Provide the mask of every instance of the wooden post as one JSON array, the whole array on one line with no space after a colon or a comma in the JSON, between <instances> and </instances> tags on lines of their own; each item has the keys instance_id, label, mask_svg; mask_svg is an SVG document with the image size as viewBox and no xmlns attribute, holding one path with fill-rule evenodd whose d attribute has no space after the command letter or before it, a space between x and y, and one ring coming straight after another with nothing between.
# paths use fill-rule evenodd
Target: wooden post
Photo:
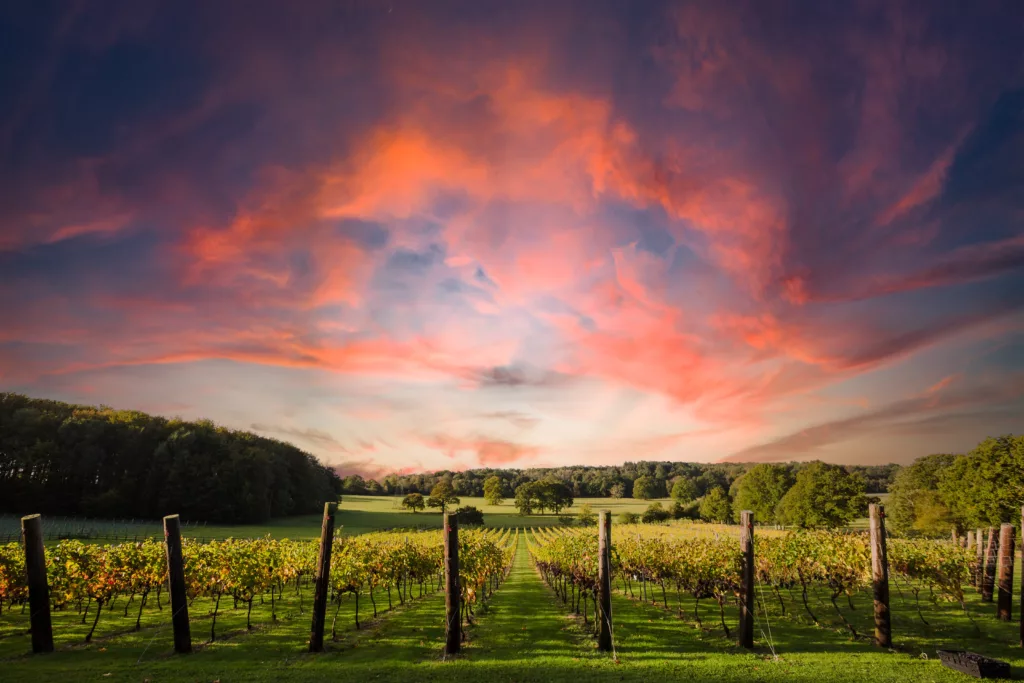
<instances>
[{"instance_id":1,"label":"wooden post","mask_svg":"<svg viewBox=\"0 0 1024 683\"><path fill-rule=\"evenodd\" d=\"M754 559L753 512L745 509L741 514L741 531L740 542L742 558L742 569L740 589L740 613L738 642L740 646L749 649L753 649L754 592Z\"/></svg>"},{"instance_id":2,"label":"wooden post","mask_svg":"<svg viewBox=\"0 0 1024 683\"><path fill-rule=\"evenodd\" d=\"M459 558L458 521L456 515L446 512L444 516L444 557L446 594L445 598L446 616L446 641L444 651L446 655L455 655L461 650L461 594L459 578Z\"/></svg>"},{"instance_id":3,"label":"wooden post","mask_svg":"<svg viewBox=\"0 0 1024 683\"><path fill-rule=\"evenodd\" d=\"M46 653L54 651L50 606L43 539L41 516L37 514L24 517L21 520L29 598L31 643L33 653Z\"/></svg>"},{"instance_id":4,"label":"wooden post","mask_svg":"<svg viewBox=\"0 0 1024 683\"><path fill-rule=\"evenodd\" d=\"M599 604L597 617L599 622L598 639L598 647L600 651L613 651L611 597L611 510L602 510L599 514L599 568L598 586L599 592Z\"/></svg>"},{"instance_id":5,"label":"wooden post","mask_svg":"<svg viewBox=\"0 0 1024 683\"><path fill-rule=\"evenodd\" d=\"M1000 528L997 612L998 619L1005 621L1012 621L1013 576L1016 546L1015 539L1015 526L1010 523L1003 523Z\"/></svg>"},{"instance_id":6,"label":"wooden post","mask_svg":"<svg viewBox=\"0 0 1024 683\"><path fill-rule=\"evenodd\" d=\"M875 631L875 644L880 647L890 648L892 644L891 629L891 617L889 599L888 566L887 557L884 506L872 503L869 507L869 535L871 550L872 582L873 588Z\"/></svg>"},{"instance_id":7,"label":"wooden post","mask_svg":"<svg viewBox=\"0 0 1024 683\"><path fill-rule=\"evenodd\" d=\"M312 613L312 621L309 648L309 652L323 652L324 631L328 597L330 592L330 571L335 519L335 513L337 509L337 503L327 502L324 506L321 535L321 539L316 572Z\"/></svg>"},{"instance_id":8,"label":"wooden post","mask_svg":"<svg viewBox=\"0 0 1024 683\"><path fill-rule=\"evenodd\" d=\"M995 582L995 574L998 551L998 542L997 529L994 527L989 527L988 532L988 540L986 548L983 571L982 590L982 602L992 602Z\"/></svg>"},{"instance_id":9,"label":"wooden post","mask_svg":"<svg viewBox=\"0 0 1024 683\"><path fill-rule=\"evenodd\" d=\"M167 568L169 580L169 599L171 611L175 653L186 654L192 651L185 578L183 566L183 559L179 516L176 514L163 517Z\"/></svg>"},{"instance_id":10,"label":"wooden post","mask_svg":"<svg viewBox=\"0 0 1024 683\"><path fill-rule=\"evenodd\" d=\"M1024 649L1024 580L1023 578L1021 584L1020 607L1019 611L1020 621L1020 640L1019 645ZM1021 513L1022 543L1022 570L1024 570L1024 506L1022 506Z\"/></svg>"},{"instance_id":11,"label":"wooden post","mask_svg":"<svg viewBox=\"0 0 1024 683\"><path fill-rule=\"evenodd\" d=\"M975 587L979 594L982 592L983 579L984 575L984 541L983 530L979 528L976 531L976 564Z\"/></svg>"},{"instance_id":12,"label":"wooden post","mask_svg":"<svg viewBox=\"0 0 1024 683\"><path fill-rule=\"evenodd\" d=\"M974 552L975 538L973 530L968 530L965 537L966 539L965 547L969 556ZM975 577L974 570L971 568L970 577L970 584L975 585Z\"/></svg>"},{"instance_id":13,"label":"wooden post","mask_svg":"<svg viewBox=\"0 0 1024 683\"><path fill-rule=\"evenodd\" d=\"M956 527L952 527L951 534L951 538L953 545L958 545L959 538L957 532Z\"/></svg>"}]
</instances>

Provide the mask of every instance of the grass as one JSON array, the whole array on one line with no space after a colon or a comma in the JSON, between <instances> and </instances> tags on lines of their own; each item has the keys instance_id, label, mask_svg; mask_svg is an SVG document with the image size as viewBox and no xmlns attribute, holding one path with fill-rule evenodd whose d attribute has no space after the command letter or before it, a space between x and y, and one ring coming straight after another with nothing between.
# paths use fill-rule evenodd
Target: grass
<instances>
[{"instance_id":1,"label":"grass","mask_svg":"<svg viewBox=\"0 0 1024 683\"><path fill-rule=\"evenodd\" d=\"M309 629L309 589L303 595L304 608L291 590L277 603L278 620L271 619L269 601L253 607L253 631L246 630L245 608L234 609L225 601L217 624L218 641L209 644L209 605L198 601L190 610L196 653L183 657L173 655L168 610L146 609L140 631L134 631L134 609L124 618L123 601L103 615L93 643L82 643L87 628L74 611L54 613L57 653L32 657L25 631L27 616L6 611L0 621L0 677L5 681L257 681L373 680L378 681L641 681L675 679L730 681L955 681L963 679L934 660L939 647L964 647L1010 661L1020 677L1024 653L1016 644L1017 624L995 622L993 605L981 605L972 592L969 603L979 628L975 629L955 606L929 606L925 614L932 626L922 625L908 600L893 590L895 651L878 650L867 639L853 639L840 625L823 594L813 603L824 627L811 626L787 597L789 616L783 618L773 600L766 600L755 629L756 647L752 653L742 650L723 634L715 604L702 604L703 629L695 627L689 598L682 603L687 613L681 618L670 590L670 609L625 596L619 584L613 598L616 646L615 657L596 652L589 625L567 612L530 564L523 533L511 574L470 630L463 653L449 662L440 657L444 633L442 593L432 593L371 620L368 600L362 600L363 628L355 631L351 598L342 603L336 640L328 640L326 653L314 655L305 652ZM854 611L843 610L859 632L871 632L870 597L859 595ZM728 611L727 625L735 627L735 610ZM386 597L380 595L377 605L386 606Z\"/></svg>"},{"instance_id":2,"label":"grass","mask_svg":"<svg viewBox=\"0 0 1024 683\"><path fill-rule=\"evenodd\" d=\"M359 534L377 530L396 528L441 528L442 516L436 509L413 513L400 508L401 497L345 495L338 509L335 524L340 533ZM318 514L278 518L259 525L183 525L182 537L203 539L252 538L269 535L274 538L309 539L319 538L322 517ZM61 533L96 534L96 542L114 542L112 537L162 537L162 527L159 521L124 521L66 518L43 515L44 532L49 536ZM507 500L501 505L489 505L482 497L463 497L459 504L477 507L484 512L486 527L516 527L527 523L533 526L553 526L559 524L558 514L535 514L528 517L520 517L511 501ZM576 513L583 504L590 504L594 510L609 509L615 514L625 511L642 513L650 503L657 502L669 507L672 500L644 501L629 499L585 498L576 500L569 512ZM13 515L0 515L0 540L7 536L14 543L20 535L20 519Z\"/></svg>"},{"instance_id":3,"label":"grass","mask_svg":"<svg viewBox=\"0 0 1024 683\"><path fill-rule=\"evenodd\" d=\"M400 508L401 496L367 496L345 495L339 507L335 523L343 534L357 534L398 527L409 528L441 528L441 514L432 510L415 513ZM275 519L260 525L184 525L182 535L189 538L212 539L261 537L268 534L275 538L312 539L320 536L321 515L305 515ZM61 532L92 533L100 535L96 542L113 542L110 537L162 537L162 527L159 521L141 521L81 520L44 516L44 529L48 534ZM475 506L483 511L486 525L495 527L538 526L554 526L559 524L558 515L551 513L520 517L510 499L497 506L487 504L482 497L462 497L459 505ZM650 504L660 502L665 508L672 507L672 499L645 500L604 498L578 498L567 512L574 514L586 503L595 511L607 509L615 516L622 512L642 513ZM16 541L20 533L20 519L12 515L0 515L0 539ZM852 522L852 528L867 528L867 518Z\"/></svg>"},{"instance_id":4,"label":"grass","mask_svg":"<svg viewBox=\"0 0 1024 683\"><path fill-rule=\"evenodd\" d=\"M344 532L354 534L394 527L441 528L441 512L430 510L414 513L401 509L399 497L345 495L338 509L336 524L342 527ZM531 515L527 517L519 516L510 499L499 505L490 505L481 497L461 497L459 506L475 506L483 512L486 526L499 527L514 527L526 524L533 526L553 526L559 524L558 516L552 513ZM275 537L287 536L291 538L314 537L319 534L320 517L296 518L275 521L267 525L248 527L209 527L195 532L210 535L233 534L237 537L247 534L271 533ZM642 513L650 503L657 502L628 499L582 498L576 500L568 512L575 513L585 504L590 504L594 510L609 509L614 515L624 511ZM662 499L662 505L671 505L671 499Z\"/></svg>"}]
</instances>

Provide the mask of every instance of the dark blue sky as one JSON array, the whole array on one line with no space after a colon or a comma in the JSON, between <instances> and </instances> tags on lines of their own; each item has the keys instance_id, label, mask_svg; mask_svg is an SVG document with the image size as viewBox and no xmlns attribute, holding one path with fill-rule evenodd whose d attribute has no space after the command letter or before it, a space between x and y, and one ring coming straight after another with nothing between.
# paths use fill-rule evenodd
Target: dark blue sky
<instances>
[{"instance_id":1,"label":"dark blue sky","mask_svg":"<svg viewBox=\"0 0 1024 683\"><path fill-rule=\"evenodd\" d=\"M1024 429L1024 12L1020 2L634 2L310 2L6 3L0 18L0 389L191 416L284 436L330 460L366 471L507 464L607 463L640 459L823 459L848 462L906 461L931 452L964 450L988 435Z\"/></svg>"}]
</instances>

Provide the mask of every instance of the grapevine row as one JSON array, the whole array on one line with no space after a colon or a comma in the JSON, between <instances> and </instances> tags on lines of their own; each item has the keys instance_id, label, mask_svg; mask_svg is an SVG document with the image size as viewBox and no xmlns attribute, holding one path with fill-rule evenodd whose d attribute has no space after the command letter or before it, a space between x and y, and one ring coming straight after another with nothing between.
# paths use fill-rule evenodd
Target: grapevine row
<instances>
[{"instance_id":1,"label":"grapevine row","mask_svg":"<svg viewBox=\"0 0 1024 683\"><path fill-rule=\"evenodd\" d=\"M297 593L301 611L303 590L313 578L320 541L275 540L268 537L248 540L232 539L202 543L185 539L182 547L187 596L190 604L200 597L212 600L210 640L216 639L216 621L223 597L246 608L248 628L252 629L251 612L254 600L270 600L272 620L277 620L276 603L287 590ZM167 572L164 542L148 539L142 541L110 545L87 544L76 540L64 540L46 551L47 577L52 609L79 609L84 624L91 613L92 624L85 641L91 640L105 607L118 598L126 599L124 614L137 599L136 629L140 629L143 609L154 601L161 610L161 594L166 590ZM332 551L330 600L336 605L335 622L344 596L355 597L355 626L360 627L359 599L368 594L377 617L376 591L386 591L390 609L395 595L400 604L439 589L443 569L440 531L407 532L381 532L335 538ZM518 533L507 530L464 531L460 540L460 580L467 619L472 619L473 608L496 588L511 564ZM0 545L0 614L26 604L28 597L24 550L18 543Z\"/></svg>"},{"instance_id":2,"label":"grapevine row","mask_svg":"<svg viewBox=\"0 0 1024 683\"><path fill-rule=\"evenodd\" d=\"M668 589L676 593L679 612L683 613L681 594L689 594L694 600L693 613L699 626L699 601L712 598L718 605L724 632L730 634L725 621L725 605L739 598L742 558L737 540L723 537L674 537L627 524L616 528L612 554L612 576L621 583L622 590L636 597L635 586L643 599L656 602L659 597L667 609L669 605ZM812 531L760 536L755 539L755 580L763 587L773 590L784 613L785 607L780 591L799 589L803 607L815 623L820 623L807 600L810 587L826 587L833 609L852 634L857 633L838 607L837 600L870 586L870 549L865 535L826 531ZM948 543L924 540L889 539L888 547L889 571L897 587L904 585L917 596L925 588L932 598L953 601L965 607L964 584L969 584L977 559L965 549ZM546 581L576 613L582 604L585 621L588 602L596 606L598 578L598 541L594 530L535 530L536 543L530 546L530 555Z\"/></svg>"}]
</instances>

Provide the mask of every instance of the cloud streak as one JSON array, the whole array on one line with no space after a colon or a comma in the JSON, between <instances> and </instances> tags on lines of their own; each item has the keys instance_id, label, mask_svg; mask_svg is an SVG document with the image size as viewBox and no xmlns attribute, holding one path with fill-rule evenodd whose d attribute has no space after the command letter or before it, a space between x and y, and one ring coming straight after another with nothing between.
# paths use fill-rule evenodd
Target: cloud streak
<instances>
[{"instance_id":1,"label":"cloud streak","mask_svg":"<svg viewBox=\"0 0 1024 683\"><path fill-rule=\"evenodd\" d=\"M858 401L913 409L916 391L955 373L993 377L993 416L1007 409L1019 362L1024 255L1021 155L1024 151L1019 22L1004 21L1013 4L999 2L955 14L923 2L882 7L861 1L820 12L792 3L523 4L515 10L411 3L335 5L313 1L296 14L271 5L190 7L164 4L95 7L44 18L29 8L4 8L3 21L27 36L8 110L0 118L0 379L6 387L69 398L88 385L91 400L198 405L191 394L228 396L210 415L300 441L317 453L366 467L497 465L586 460L592 453L709 460L744 451L757 458L827 442L818 425L852 443L893 426L847 413ZM984 420L962 420L958 438L986 435ZM146 375L155 383L149 393L130 390L126 377ZM770 448L765 445L788 432L812 434ZM195 369L224 367L217 386Z\"/></svg>"}]
</instances>

